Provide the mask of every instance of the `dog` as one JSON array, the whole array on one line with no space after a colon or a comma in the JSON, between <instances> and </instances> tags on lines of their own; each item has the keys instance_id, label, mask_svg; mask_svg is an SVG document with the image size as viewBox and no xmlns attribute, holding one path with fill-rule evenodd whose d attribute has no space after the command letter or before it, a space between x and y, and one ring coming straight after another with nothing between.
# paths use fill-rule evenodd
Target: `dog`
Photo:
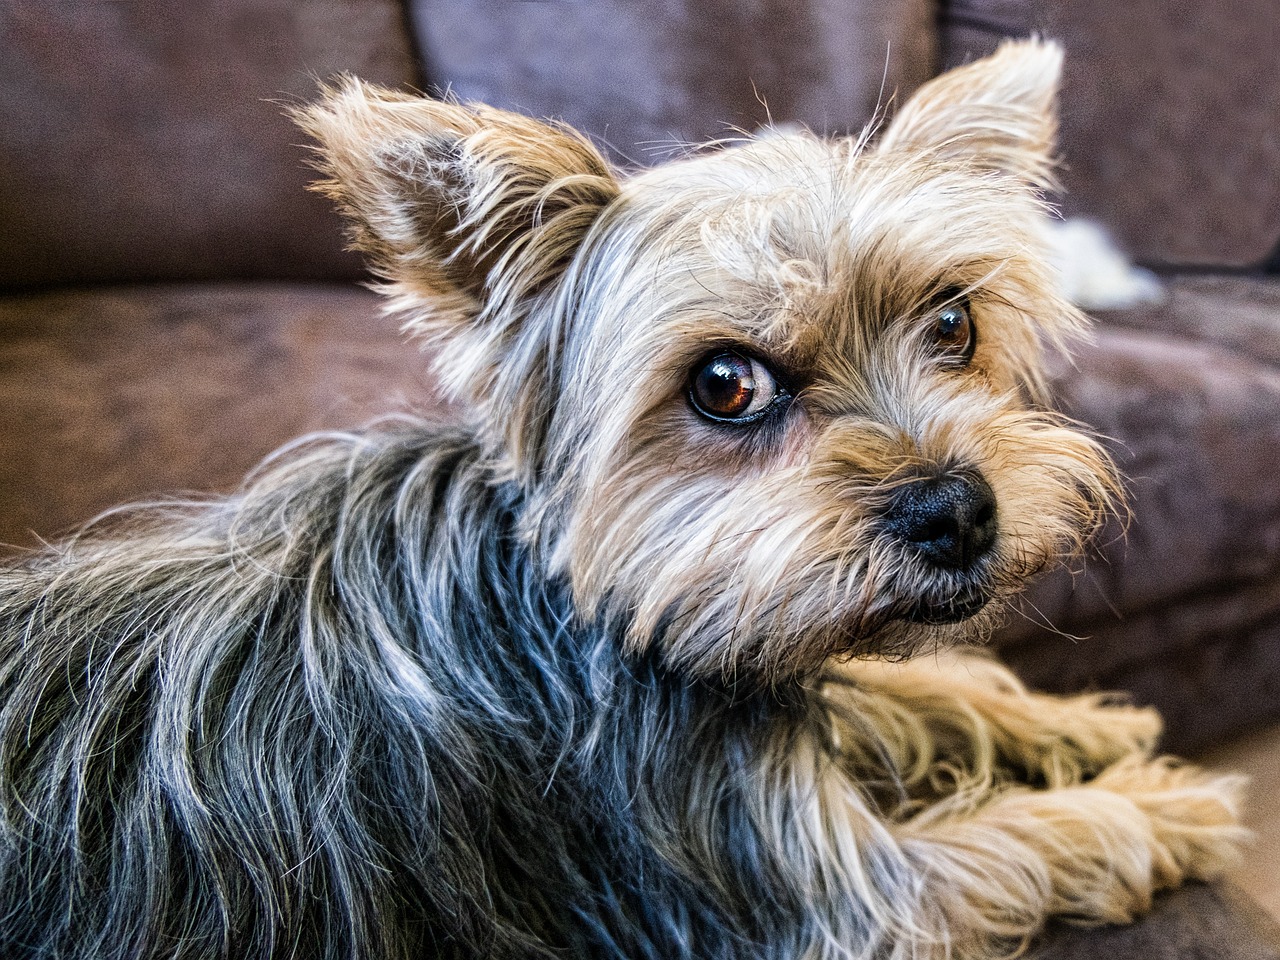
<instances>
[{"instance_id":1,"label":"dog","mask_svg":"<svg viewBox=\"0 0 1280 960\"><path fill-rule=\"evenodd\" d=\"M358 433L305 438L266 463L229 499L126 510L59 546L13 561L0 576L0 954L44 958L988 958L1022 949L1052 915L1092 924L1130 921L1159 888L1220 873L1239 845L1239 782L1155 756L1158 716L1108 697L1035 695L976 647L1034 573L1079 551L1119 502L1122 483L1101 444L1045 404L1044 354L1080 336L1085 320L1057 291L1040 229L1053 168L1058 48L1026 40L931 81L875 130L830 142L803 132L760 136L622 178L581 134L500 110L395 93L344 77L296 117L318 144L319 189L335 199L458 411L448 417L394 417Z\"/></svg>"}]
</instances>

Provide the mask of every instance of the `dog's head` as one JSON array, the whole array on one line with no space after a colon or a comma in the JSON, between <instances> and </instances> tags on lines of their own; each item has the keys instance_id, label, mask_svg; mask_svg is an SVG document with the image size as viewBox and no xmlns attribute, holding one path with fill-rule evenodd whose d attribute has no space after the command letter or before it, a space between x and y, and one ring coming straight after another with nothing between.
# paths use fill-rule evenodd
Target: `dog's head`
<instances>
[{"instance_id":1,"label":"dog's head","mask_svg":"<svg viewBox=\"0 0 1280 960\"><path fill-rule=\"evenodd\" d=\"M409 327L428 341L443 387L472 406L489 453L527 493L526 533L552 569L567 576L583 616L625 616L633 650L656 645L670 664L700 675L747 673L767 680L809 672L833 655L910 650L976 634L1033 572L1083 544L1115 491L1114 472L1099 445L1042 408L1042 351L1079 333L1083 318L1058 294L1041 241L1042 191L1051 175L1059 51L1051 45L1025 41L935 80L918 91L878 134L833 141L777 133L620 179L584 137L499 110L398 95L347 80L299 118L320 142L326 189L346 211Z\"/></svg>"}]
</instances>

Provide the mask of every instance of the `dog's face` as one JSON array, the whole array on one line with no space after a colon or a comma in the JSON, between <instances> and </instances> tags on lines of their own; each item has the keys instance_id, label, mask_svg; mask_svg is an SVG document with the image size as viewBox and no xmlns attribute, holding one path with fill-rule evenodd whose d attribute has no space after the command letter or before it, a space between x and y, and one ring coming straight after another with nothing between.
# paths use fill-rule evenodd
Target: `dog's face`
<instances>
[{"instance_id":1,"label":"dog's face","mask_svg":"<svg viewBox=\"0 0 1280 960\"><path fill-rule=\"evenodd\" d=\"M387 277L394 304L433 345L442 381L477 410L486 444L528 491L527 533L554 569L567 575L583 614L624 615L633 649L658 644L669 663L690 672L776 679L809 673L831 656L883 651L898 653L979 633L1033 572L1078 547L1096 525L1116 485L1108 458L1093 441L1032 404L1041 396L1041 348L1077 333L1081 317L1058 294L1041 250L1039 192L1049 176L1059 55L1053 47L1026 42L940 78L916 93L877 139L823 141L808 135L773 135L618 180L590 145L568 132L501 112L400 97L349 83L302 117L322 143L329 189L356 219L358 239Z\"/></svg>"}]
</instances>

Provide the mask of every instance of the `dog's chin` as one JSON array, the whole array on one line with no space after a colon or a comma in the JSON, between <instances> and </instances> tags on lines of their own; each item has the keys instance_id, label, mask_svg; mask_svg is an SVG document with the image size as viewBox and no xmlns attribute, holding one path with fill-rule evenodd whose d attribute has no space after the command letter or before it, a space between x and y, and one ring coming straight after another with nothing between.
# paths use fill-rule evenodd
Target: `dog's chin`
<instances>
[{"instance_id":1,"label":"dog's chin","mask_svg":"<svg viewBox=\"0 0 1280 960\"><path fill-rule=\"evenodd\" d=\"M944 625L957 624L970 619L984 610L992 598L986 591L972 591L942 598L932 597L922 597L905 606L900 618L911 623L927 625Z\"/></svg>"},{"instance_id":2,"label":"dog's chin","mask_svg":"<svg viewBox=\"0 0 1280 960\"><path fill-rule=\"evenodd\" d=\"M834 657L879 657L902 658L914 656L922 650L940 644L963 643L975 639L989 626L999 605L995 591L975 588L955 593L919 595L887 602L869 615L861 615L855 626L841 634L841 642L827 652Z\"/></svg>"}]
</instances>

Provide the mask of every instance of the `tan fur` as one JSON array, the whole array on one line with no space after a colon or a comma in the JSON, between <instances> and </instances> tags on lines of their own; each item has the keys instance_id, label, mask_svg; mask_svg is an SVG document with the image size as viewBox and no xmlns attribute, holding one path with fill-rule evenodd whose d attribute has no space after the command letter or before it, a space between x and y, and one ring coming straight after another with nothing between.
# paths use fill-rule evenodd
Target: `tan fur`
<instances>
[{"instance_id":1,"label":"tan fur","mask_svg":"<svg viewBox=\"0 0 1280 960\"><path fill-rule=\"evenodd\" d=\"M883 937L873 956L889 958L989 958L1026 943L1050 914L1087 924L1128 922L1150 907L1153 892L1191 878L1208 880L1236 861L1244 832L1238 823L1244 778L1210 775L1151 754L1161 726L1157 715L1094 694L1061 699L1030 692L1007 670L983 656L942 654L899 664L857 660L834 669L824 690L842 766L830 766L820 743L786 744L764 762L759 813L785 837L784 823L801 824L805 846L787 852L809 864L814 888L828 896L854 898L874 911ZM901 857L918 883L887 898L876 883L877 857ZM811 956L836 956L851 936L837 917ZM1014 769L1043 781L1030 788L1011 774Z\"/></svg>"},{"instance_id":2,"label":"tan fur","mask_svg":"<svg viewBox=\"0 0 1280 960\"><path fill-rule=\"evenodd\" d=\"M1041 345L1077 336L1083 320L1058 294L1044 261L1038 224L1044 214L1027 172L1041 162L1043 118L1019 107L1002 120L1011 129L993 170L958 152L948 118L965 123L965 111L926 105L971 89L945 84L941 94L927 86L904 113L915 132L905 148L891 125L878 145L849 140L833 146L804 135L774 137L624 181L618 203L604 212L594 234L607 244L570 268L604 335L569 344L572 369L559 404L561 421L595 425L589 436L560 428L556 464L571 491L587 491L556 545L588 609L624 580L635 609L636 648L649 642L663 617L674 656L690 668L714 672L743 661L777 671L813 670L852 636L873 636L881 649L909 649L956 633L874 628L887 609L921 589L923 573L867 529L878 499L900 477L921 464L974 463L988 476L1008 509L1002 581L1019 590L1027 577L1087 536L1116 490L1107 456L1092 439L1025 401L1042 395ZM715 342L750 345L790 366L813 371L787 442L761 452L691 421L681 382L699 353ZM929 298L946 284L965 289L981 309L979 350L972 368L961 377L936 375L916 335ZM595 390L600 381L635 384L622 394ZM1056 54L1028 58L1052 70ZM1005 53L989 69L1004 72L1011 55ZM933 135L941 154L920 142Z\"/></svg>"},{"instance_id":3,"label":"tan fur","mask_svg":"<svg viewBox=\"0 0 1280 960\"><path fill-rule=\"evenodd\" d=\"M553 573L567 577L582 616L625 620L628 650L700 679L818 689L830 719L817 739L782 738L759 763L756 820L827 909L805 956L839 957L854 935L850 899L879 924L874 957L979 959L1024 943L1052 913L1091 923L1126 921L1148 906L1153 890L1222 870L1239 839L1237 778L1215 778L1152 756L1160 722L1153 714L1092 695L1061 699L1032 694L990 660L934 653L944 645L981 639L1031 575L1078 551L1119 499L1119 482L1106 451L1077 425L1044 408L1043 354L1081 336L1085 320L1059 293L1043 244L1041 189L1051 182L1059 50L1030 41L928 83L877 136L828 143L806 134L778 134L620 179L581 137L499 111L399 96L347 80L301 119L322 144L325 187L358 222L357 244L372 253L409 328L427 338L445 386L474 405L491 452L530 499L522 533ZM999 538L981 586L991 600L977 617L955 624L912 623L902 612L919 597L946 597L964 588L961 575L936 571L884 535L879 520L887 501L919 470L978 469L999 501ZM797 374L798 392L777 430L735 430L701 420L688 403L689 371L715 345L747 350ZM968 296L978 330L976 355L963 371L941 366L925 338L930 308L946 290ZM886 893L882 879L901 868L911 883ZM904 664L866 658L926 653Z\"/></svg>"},{"instance_id":4,"label":"tan fur","mask_svg":"<svg viewBox=\"0 0 1280 960\"><path fill-rule=\"evenodd\" d=\"M617 195L617 183L600 153L578 133L483 105L467 106L396 93L347 77L320 103L294 113L297 123L324 146L315 165L327 176L315 188L335 200L352 221L354 243L384 280L389 310L406 316L405 326L431 351L444 394L482 407L497 406L512 426L543 414L536 380L509 362L513 354L530 364L543 363L554 348L553 331L524 322L532 300L561 274L597 213ZM504 431L502 439L518 452L523 445L519 430Z\"/></svg>"}]
</instances>

